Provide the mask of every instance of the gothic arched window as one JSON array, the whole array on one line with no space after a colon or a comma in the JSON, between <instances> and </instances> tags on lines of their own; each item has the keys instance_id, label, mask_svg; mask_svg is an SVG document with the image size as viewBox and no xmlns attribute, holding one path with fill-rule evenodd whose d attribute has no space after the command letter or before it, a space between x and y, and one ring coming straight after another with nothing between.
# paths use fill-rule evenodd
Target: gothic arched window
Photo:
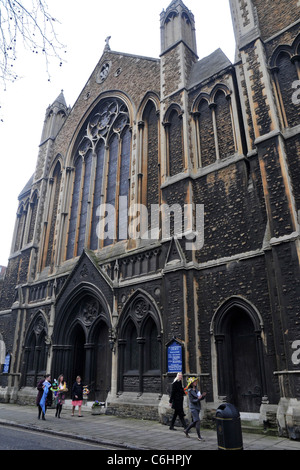
<instances>
[{"instance_id":1,"label":"gothic arched window","mask_svg":"<svg viewBox=\"0 0 300 470\"><path fill-rule=\"evenodd\" d=\"M281 48L273 57L271 61L271 69L273 73L276 93L278 100L283 127L291 127L300 124L299 100L293 100L293 95L295 91L295 85L299 90L300 78L300 70L299 55L293 55L293 49L287 46L286 48Z\"/></svg>"},{"instance_id":2,"label":"gothic arched window","mask_svg":"<svg viewBox=\"0 0 300 470\"><path fill-rule=\"evenodd\" d=\"M84 124L77 140L74 153L75 169L69 224L66 259L80 255L84 247L90 248L94 250L118 241L120 237L118 222L127 226L127 211L119 215L119 196L125 196L128 200L129 192L129 174L131 147L131 133L129 127L129 116L128 109L122 101L116 98L107 98L99 103ZM100 211L103 218L100 226L98 209L101 204L107 204L112 208L113 216L108 220L105 216L105 211ZM108 224L113 225L107 230Z\"/></svg>"},{"instance_id":3,"label":"gothic arched window","mask_svg":"<svg viewBox=\"0 0 300 470\"><path fill-rule=\"evenodd\" d=\"M195 103L193 115L195 120L197 154L198 156L198 167L205 167L212 164L218 160L224 159L235 154L237 150L234 129L233 114L231 106L231 98L229 90L224 85L217 85L210 94L204 93L199 96Z\"/></svg>"}]
</instances>

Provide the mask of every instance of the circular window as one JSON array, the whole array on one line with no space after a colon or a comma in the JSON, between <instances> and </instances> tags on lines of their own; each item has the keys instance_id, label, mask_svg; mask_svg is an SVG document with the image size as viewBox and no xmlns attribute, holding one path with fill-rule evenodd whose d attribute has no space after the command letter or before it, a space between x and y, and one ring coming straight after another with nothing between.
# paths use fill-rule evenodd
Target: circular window
<instances>
[{"instance_id":1,"label":"circular window","mask_svg":"<svg viewBox=\"0 0 300 470\"><path fill-rule=\"evenodd\" d=\"M107 62L103 64L98 73L96 79L97 83L101 83L104 82L107 77L109 73L110 67L110 63Z\"/></svg>"}]
</instances>

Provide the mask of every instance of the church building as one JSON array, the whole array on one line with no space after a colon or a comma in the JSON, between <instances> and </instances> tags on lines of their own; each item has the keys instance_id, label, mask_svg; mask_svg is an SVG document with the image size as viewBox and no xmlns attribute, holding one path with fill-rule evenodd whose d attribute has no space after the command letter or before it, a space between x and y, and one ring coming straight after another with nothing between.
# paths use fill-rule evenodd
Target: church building
<instances>
[{"instance_id":1,"label":"church building","mask_svg":"<svg viewBox=\"0 0 300 470\"><path fill-rule=\"evenodd\" d=\"M167 425L170 416L169 399L170 385L179 370L183 372L184 384L190 375L199 377L201 391L208 392L202 407L204 421L213 422L217 408L224 402L235 404L242 417L293 439L300 439L300 226L300 0L229 0L236 43L235 62L231 63L220 48L204 58L198 58L195 29L200 22L181 0L173 0L160 14L161 53L158 59L110 50L108 37L102 55L73 107L67 107L63 91L46 111L36 163L32 176L19 195L15 228L8 265L0 286L0 402L35 403L37 381L47 373L56 379L62 372L70 388L79 374L90 390L88 401L106 401L106 413L155 420Z\"/></svg>"}]
</instances>

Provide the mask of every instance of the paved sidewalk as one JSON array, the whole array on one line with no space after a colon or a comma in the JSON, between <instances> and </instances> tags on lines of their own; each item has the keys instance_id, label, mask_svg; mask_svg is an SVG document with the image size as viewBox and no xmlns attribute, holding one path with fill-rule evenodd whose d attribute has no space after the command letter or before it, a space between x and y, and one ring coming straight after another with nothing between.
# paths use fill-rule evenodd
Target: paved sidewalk
<instances>
[{"instance_id":1,"label":"paved sidewalk","mask_svg":"<svg viewBox=\"0 0 300 470\"><path fill-rule=\"evenodd\" d=\"M71 417L71 411L67 406L63 407L61 418L55 418L55 409L48 409L45 421L37 419L37 408L32 406L22 406L11 404L0 404L0 424L17 426L41 432L45 432L96 442L110 446L116 445L127 450L185 451L206 450L218 450L217 436L216 431L203 429L201 434L206 440L199 442L196 437L195 430L191 431L190 438L186 438L181 428L171 432L168 427L153 421L120 418L103 414L94 416L90 411L83 411L83 417L79 418L76 410L75 417ZM247 433L243 433L244 450L300 450L300 442L283 438Z\"/></svg>"}]
</instances>

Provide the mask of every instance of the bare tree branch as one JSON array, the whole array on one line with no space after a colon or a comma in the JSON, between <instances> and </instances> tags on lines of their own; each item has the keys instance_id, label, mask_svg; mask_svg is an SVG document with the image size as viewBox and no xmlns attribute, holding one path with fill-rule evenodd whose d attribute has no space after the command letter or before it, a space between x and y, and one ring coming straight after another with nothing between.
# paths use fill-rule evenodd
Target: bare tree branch
<instances>
[{"instance_id":1,"label":"bare tree branch","mask_svg":"<svg viewBox=\"0 0 300 470\"><path fill-rule=\"evenodd\" d=\"M59 62L59 66L63 63L62 55L65 47L59 41L55 31L55 25L59 21L52 16L48 10L48 6L45 0L0 0L0 79L6 89L6 83L14 81L19 77L14 64L17 60L17 46L21 41L26 49L30 50L35 54L42 53L45 59L46 71L50 80L49 64L50 58L56 58Z\"/></svg>"}]
</instances>

